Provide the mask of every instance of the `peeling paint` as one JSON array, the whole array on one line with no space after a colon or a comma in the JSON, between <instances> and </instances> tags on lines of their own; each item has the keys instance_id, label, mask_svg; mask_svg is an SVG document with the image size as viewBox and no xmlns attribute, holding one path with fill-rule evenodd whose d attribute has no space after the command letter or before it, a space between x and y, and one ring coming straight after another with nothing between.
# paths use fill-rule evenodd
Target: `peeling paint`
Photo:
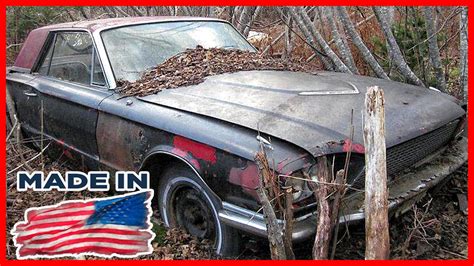
<instances>
[{"instance_id":1,"label":"peeling paint","mask_svg":"<svg viewBox=\"0 0 474 266\"><path fill-rule=\"evenodd\" d=\"M365 153L365 147L361 144L355 143L351 143L351 141L350 139L346 139L344 142L343 146L343 150L344 152L348 152L352 145L352 152L359 153Z\"/></svg>"},{"instance_id":2,"label":"peeling paint","mask_svg":"<svg viewBox=\"0 0 474 266\"><path fill-rule=\"evenodd\" d=\"M231 168L229 176L229 182L236 185L242 186L243 188L252 189L257 189L259 185L258 176L258 171L257 166L256 164L252 162L248 162L247 164L248 165L243 168Z\"/></svg>"},{"instance_id":3,"label":"peeling paint","mask_svg":"<svg viewBox=\"0 0 474 266\"><path fill-rule=\"evenodd\" d=\"M173 140L173 146L177 149L182 151L191 153L196 159L200 159L212 163L210 164L215 164L217 161L216 153L216 149L210 146L200 143L191 140L180 136L175 136Z\"/></svg>"}]
</instances>

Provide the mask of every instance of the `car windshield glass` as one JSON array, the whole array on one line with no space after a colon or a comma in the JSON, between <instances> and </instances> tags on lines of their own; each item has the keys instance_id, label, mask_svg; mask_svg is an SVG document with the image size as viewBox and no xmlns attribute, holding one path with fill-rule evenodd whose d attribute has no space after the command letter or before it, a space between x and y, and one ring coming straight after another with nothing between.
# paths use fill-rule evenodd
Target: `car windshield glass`
<instances>
[{"instance_id":1,"label":"car windshield glass","mask_svg":"<svg viewBox=\"0 0 474 266\"><path fill-rule=\"evenodd\" d=\"M232 26L224 22L212 21L182 21L180 22L170 22L136 25L112 29L105 31L101 34L116 80L123 80L134 81L138 79L143 71L159 64L163 62L169 58L190 48L194 48L198 45L208 48L216 48L235 49L256 51Z\"/></svg>"}]
</instances>

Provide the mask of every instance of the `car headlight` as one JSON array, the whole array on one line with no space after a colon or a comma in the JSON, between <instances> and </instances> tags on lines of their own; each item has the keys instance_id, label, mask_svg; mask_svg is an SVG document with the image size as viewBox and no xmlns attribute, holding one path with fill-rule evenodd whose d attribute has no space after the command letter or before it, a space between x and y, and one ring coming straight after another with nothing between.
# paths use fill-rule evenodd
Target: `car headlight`
<instances>
[{"instance_id":1,"label":"car headlight","mask_svg":"<svg viewBox=\"0 0 474 266\"><path fill-rule=\"evenodd\" d=\"M293 201L296 202L300 201L307 198L312 195L312 192L308 185L307 180L306 182L305 178L301 172L299 172L287 177L285 183L285 187L291 187L293 191Z\"/></svg>"}]
</instances>

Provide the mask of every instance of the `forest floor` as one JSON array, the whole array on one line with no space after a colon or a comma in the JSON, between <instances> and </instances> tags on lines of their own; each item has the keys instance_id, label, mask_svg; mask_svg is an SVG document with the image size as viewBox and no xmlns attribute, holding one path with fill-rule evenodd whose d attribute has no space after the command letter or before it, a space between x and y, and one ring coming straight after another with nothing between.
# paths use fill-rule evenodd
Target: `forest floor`
<instances>
[{"instance_id":1,"label":"forest floor","mask_svg":"<svg viewBox=\"0 0 474 266\"><path fill-rule=\"evenodd\" d=\"M391 259L467 259L467 163L452 174L447 184L429 194L409 211L399 217L390 220L391 254ZM24 146L7 143L7 237L6 250L8 259L15 259L15 249L10 232L15 223L23 219L24 212L28 208L38 206L52 205L68 199L84 199L107 196L103 193L83 191L79 192L36 192L32 191L22 192L17 192L15 183L17 170L39 170L43 168L45 172L54 171L64 172L70 169L66 160L52 160L46 157L42 161L37 152ZM140 258L146 259L223 259L213 254L212 244L208 241L197 239L178 229L166 229L156 212L152 221L154 225L153 229L157 236L153 241L154 253ZM363 225L355 225L347 228L340 228L339 240L335 254L336 259L364 259L365 240ZM271 259L266 241L259 239L246 238L244 248L237 259ZM298 259L311 259L311 251L312 243L310 241L295 246L295 253ZM99 259L85 255L84 259Z\"/></svg>"}]
</instances>

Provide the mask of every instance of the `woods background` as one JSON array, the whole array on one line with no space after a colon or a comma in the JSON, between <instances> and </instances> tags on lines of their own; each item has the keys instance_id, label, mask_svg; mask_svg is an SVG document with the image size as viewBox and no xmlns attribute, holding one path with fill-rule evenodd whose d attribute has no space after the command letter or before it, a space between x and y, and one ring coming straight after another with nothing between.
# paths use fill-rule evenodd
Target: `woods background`
<instances>
[{"instance_id":1,"label":"woods background","mask_svg":"<svg viewBox=\"0 0 474 266\"><path fill-rule=\"evenodd\" d=\"M214 7L162 6L157 7L141 6L103 6L99 7L7 7L7 64L12 65L28 32L40 26L71 21L132 16L195 16L220 18L229 21L263 53L276 57L304 60L327 70L374 76L429 87L434 87L466 101L467 97L467 7L285 7L235 6Z\"/></svg>"}]
</instances>

